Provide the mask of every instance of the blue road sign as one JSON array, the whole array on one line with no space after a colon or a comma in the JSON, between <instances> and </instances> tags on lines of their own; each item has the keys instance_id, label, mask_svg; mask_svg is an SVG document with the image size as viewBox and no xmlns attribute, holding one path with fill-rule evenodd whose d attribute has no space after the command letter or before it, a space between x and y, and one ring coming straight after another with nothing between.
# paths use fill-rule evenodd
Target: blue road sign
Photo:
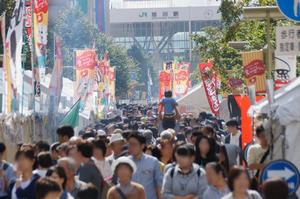
<instances>
[{"instance_id":1,"label":"blue road sign","mask_svg":"<svg viewBox=\"0 0 300 199\"><path fill-rule=\"evenodd\" d=\"M285 160L278 160L270 162L264 169L263 169L261 177L261 181L264 182L269 179L280 178L286 181L288 185L290 194L295 193L299 187L300 183L300 175L298 170L296 166L290 162Z\"/></svg>"},{"instance_id":2,"label":"blue road sign","mask_svg":"<svg viewBox=\"0 0 300 199\"><path fill-rule=\"evenodd\" d=\"M284 15L288 18L294 21L299 22L300 22L300 0L277 0L277 4L279 8L279 9L282 13Z\"/></svg>"}]
</instances>

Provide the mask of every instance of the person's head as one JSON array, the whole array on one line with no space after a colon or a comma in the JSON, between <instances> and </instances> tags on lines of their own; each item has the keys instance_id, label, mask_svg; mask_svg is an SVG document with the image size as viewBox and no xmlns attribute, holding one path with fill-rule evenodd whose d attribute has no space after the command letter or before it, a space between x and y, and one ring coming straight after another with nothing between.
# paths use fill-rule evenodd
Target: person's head
<instances>
[{"instance_id":1,"label":"person's head","mask_svg":"<svg viewBox=\"0 0 300 199\"><path fill-rule=\"evenodd\" d=\"M120 183L127 184L131 181L132 176L135 172L136 170L136 166L134 162L130 159L127 157L120 157L114 162L112 166L112 171L113 169L114 173L118 178L120 182Z\"/></svg>"},{"instance_id":2,"label":"person's head","mask_svg":"<svg viewBox=\"0 0 300 199\"><path fill-rule=\"evenodd\" d=\"M69 147L69 144L67 142L63 142L65 143L60 144L57 148L59 156L60 157L66 157L67 156L67 152Z\"/></svg>"},{"instance_id":3,"label":"person's head","mask_svg":"<svg viewBox=\"0 0 300 199\"><path fill-rule=\"evenodd\" d=\"M122 135L123 134L117 133L116 134L112 134L112 136L111 136L109 144L115 155L119 155L122 151L122 146L123 146L125 141Z\"/></svg>"},{"instance_id":4,"label":"person's head","mask_svg":"<svg viewBox=\"0 0 300 199\"><path fill-rule=\"evenodd\" d=\"M49 178L41 178L37 181L36 186L35 193L36 199L59 199L61 194L61 188L57 182Z\"/></svg>"},{"instance_id":5,"label":"person's head","mask_svg":"<svg viewBox=\"0 0 300 199\"><path fill-rule=\"evenodd\" d=\"M47 169L51 167L52 166L52 162L51 153L49 152L40 152L37 156L37 162L40 169Z\"/></svg>"},{"instance_id":6,"label":"person's head","mask_svg":"<svg viewBox=\"0 0 300 199\"><path fill-rule=\"evenodd\" d=\"M91 143L87 141L82 141L81 143L77 144L77 150L76 161L82 162L83 160L87 158L90 159L93 155L93 147L92 143Z\"/></svg>"},{"instance_id":7,"label":"person's head","mask_svg":"<svg viewBox=\"0 0 300 199\"><path fill-rule=\"evenodd\" d=\"M206 174L207 180L210 185L215 186L220 185L218 184L223 183L225 182L226 174L224 167L220 164L215 162L211 162L206 165Z\"/></svg>"},{"instance_id":8,"label":"person's head","mask_svg":"<svg viewBox=\"0 0 300 199\"><path fill-rule=\"evenodd\" d=\"M228 177L228 186L231 191L236 192L245 192L249 189L250 185L250 178L248 172L244 168L234 166L236 167L231 168Z\"/></svg>"},{"instance_id":9,"label":"person's head","mask_svg":"<svg viewBox=\"0 0 300 199\"><path fill-rule=\"evenodd\" d=\"M98 199L98 194L99 194L97 189L93 184L89 183L81 187L77 194L77 199Z\"/></svg>"},{"instance_id":10,"label":"person's head","mask_svg":"<svg viewBox=\"0 0 300 199\"><path fill-rule=\"evenodd\" d=\"M160 140L160 145L161 155L164 157L172 157L173 153L173 143L169 140Z\"/></svg>"},{"instance_id":11,"label":"person's head","mask_svg":"<svg viewBox=\"0 0 300 199\"><path fill-rule=\"evenodd\" d=\"M214 128L210 126L206 126L201 129L201 130L205 136L210 137L208 138L213 138L214 139L216 135Z\"/></svg>"},{"instance_id":12,"label":"person's head","mask_svg":"<svg viewBox=\"0 0 300 199\"><path fill-rule=\"evenodd\" d=\"M165 91L164 96L167 98L172 98L173 93L172 92L170 89L169 91Z\"/></svg>"},{"instance_id":13,"label":"person's head","mask_svg":"<svg viewBox=\"0 0 300 199\"><path fill-rule=\"evenodd\" d=\"M129 152L130 154L134 156L138 156L142 153L146 143L146 138L141 133L137 132L133 132L128 136Z\"/></svg>"},{"instance_id":14,"label":"person's head","mask_svg":"<svg viewBox=\"0 0 300 199\"><path fill-rule=\"evenodd\" d=\"M67 179L67 178L64 168L59 166L55 166L51 168L47 171L46 176L58 183L60 187L64 190L65 190Z\"/></svg>"},{"instance_id":15,"label":"person's head","mask_svg":"<svg viewBox=\"0 0 300 199\"><path fill-rule=\"evenodd\" d=\"M98 139L94 141L93 144L93 155L96 159L99 158L105 158L107 148L105 142L99 139Z\"/></svg>"},{"instance_id":16,"label":"person's head","mask_svg":"<svg viewBox=\"0 0 300 199\"><path fill-rule=\"evenodd\" d=\"M57 132L59 142L61 143L68 142L70 138L74 136L74 130L72 126L63 126L58 128L56 134Z\"/></svg>"},{"instance_id":17,"label":"person's head","mask_svg":"<svg viewBox=\"0 0 300 199\"><path fill-rule=\"evenodd\" d=\"M50 144L49 146L48 142L44 141L40 141L36 143L35 146L36 150L36 154L39 154L41 152L49 152L50 150Z\"/></svg>"},{"instance_id":18,"label":"person's head","mask_svg":"<svg viewBox=\"0 0 300 199\"><path fill-rule=\"evenodd\" d=\"M194 146L190 144L184 144L182 145L177 147L175 155L177 164L178 164L180 168L190 168L192 165L195 158L195 153Z\"/></svg>"},{"instance_id":19,"label":"person's head","mask_svg":"<svg viewBox=\"0 0 300 199\"><path fill-rule=\"evenodd\" d=\"M237 120L231 119L233 120L229 120L226 124L227 128L229 133L234 135L238 132L238 128L239 124L238 124Z\"/></svg>"},{"instance_id":20,"label":"person's head","mask_svg":"<svg viewBox=\"0 0 300 199\"><path fill-rule=\"evenodd\" d=\"M53 143L50 148L51 154L51 156L53 160L57 160L59 157L59 153L58 148L60 144L57 142L55 143Z\"/></svg>"},{"instance_id":21,"label":"person's head","mask_svg":"<svg viewBox=\"0 0 300 199\"><path fill-rule=\"evenodd\" d=\"M259 142L262 146L267 146L268 144L268 140L266 135L265 130L263 126L264 125L260 125L256 127L256 137L258 138Z\"/></svg>"},{"instance_id":22,"label":"person's head","mask_svg":"<svg viewBox=\"0 0 300 199\"><path fill-rule=\"evenodd\" d=\"M270 179L263 183L262 189L263 195L265 199L288 199L289 197L289 190L288 186L286 182L280 179Z\"/></svg>"},{"instance_id":23,"label":"person's head","mask_svg":"<svg viewBox=\"0 0 300 199\"><path fill-rule=\"evenodd\" d=\"M72 144L68 145L68 147L66 151L66 153L67 157L76 158L77 153L77 149L76 145L70 145Z\"/></svg>"},{"instance_id":24,"label":"person's head","mask_svg":"<svg viewBox=\"0 0 300 199\"><path fill-rule=\"evenodd\" d=\"M206 136L201 136L197 137L195 145L196 153L196 161L201 159L204 158L210 159L211 158L214 156L215 156L215 151L212 144L212 140L211 140Z\"/></svg>"},{"instance_id":25,"label":"person's head","mask_svg":"<svg viewBox=\"0 0 300 199\"><path fill-rule=\"evenodd\" d=\"M204 134L198 129L193 129L191 134L190 141L193 145L194 143L195 145L197 137L201 136Z\"/></svg>"},{"instance_id":26,"label":"person's head","mask_svg":"<svg viewBox=\"0 0 300 199\"><path fill-rule=\"evenodd\" d=\"M34 147L29 145L25 146L20 147L16 153L15 158L17 171L19 171L23 173L26 172L32 172L34 164L35 164L35 154Z\"/></svg>"},{"instance_id":27,"label":"person's head","mask_svg":"<svg viewBox=\"0 0 300 199\"><path fill-rule=\"evenodd\" d=\"M0 142L0 161L1 161L6 150L6 145L2 142Z\"/></svg>"},{"instance_id":28,"label":"person's head","mask_svg":"<svg viewBox=\"0 0 300 199\"><path fill-rule=\"evenodd\" d=\"M76 163L74 159L69 157L66 157L62 158L58 160L58 164L57 165L63 168L64 168L66 175L68 180L74 180L74 178L76 175L77 167Z\"/></svg>"}]
</instances>

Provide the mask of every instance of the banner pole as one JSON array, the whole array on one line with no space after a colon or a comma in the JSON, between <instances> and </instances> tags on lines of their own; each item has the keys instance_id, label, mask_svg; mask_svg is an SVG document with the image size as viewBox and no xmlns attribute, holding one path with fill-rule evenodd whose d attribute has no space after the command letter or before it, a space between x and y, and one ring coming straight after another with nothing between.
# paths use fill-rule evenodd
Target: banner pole
<instances>
[{"instance_id":1,"label":"banner pole","mask_svg":"<svg viewBox=\"0 0 300 199\"><path fill-rule=\"evenodd\" d=\"M31 14L32 19L31 26L32 30L31 39L32 46L31 55L31 59L32 77L32 93L33 99L32 103L33 111L33 140L35 137L35 132L36 134L35 125L35 80L34 63L34 55L35 51L34 38L34 0L32 0L31 3Z\"/></svg>"}]
</instances>

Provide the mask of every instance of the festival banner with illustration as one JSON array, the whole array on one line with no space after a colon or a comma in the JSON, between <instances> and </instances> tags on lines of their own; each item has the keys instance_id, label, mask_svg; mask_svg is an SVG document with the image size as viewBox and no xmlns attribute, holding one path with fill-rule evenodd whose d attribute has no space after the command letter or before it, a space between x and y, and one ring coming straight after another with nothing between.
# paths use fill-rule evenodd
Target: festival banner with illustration
<instances>
[{"instance_id":1,"label":"festival banner with illustration","mask_svg":"<svg viewBox=\"0 0 300 199\"><path fill-rule=\"evenodd\" d=\"M170 71L166 70L162 71L160 71L159 76L159 100L161 100L163 98L164 94L164 92L168 90L172 90L171 79L171 75Z\"/></svg>"},{"instance_id":2,"label":"festival banner with illustration","mask_svg":"<svg viewBox=\"0 0 300 199\"><path fill-rule=\"evenodd\" d=\"M75 97L77 98L81 98L82 110L84 109L88 111L88 115L91 110L93 110L93 100L92 96L93 92L93 88L95 77L95 68L97 64L96 59L97 61L97 55L95 50L93 49L87 49L83 50L79 50L75 51L76 67L76 78Z\"/></svg>"},{"instance_id":3,"label":"festival banner with illustration","mask_svg":"<svg viewBox=\"0 0 300 199\"><path fill-rule=\"evenodd\" d=\"M28 43L30 47L31 50L32 46L32 5L31 0L26 0L25 9L25 28L27 36Z\"/></svg>"},{"instance_id":4,"label":"festival banner with illustration","mask_svg":"<svg viewBox=\"0 0 300 199\"><path fill-rule=\"evenodd\" d=\"M94 88L95 96L97 117L99 118L103 118L106 112L110 109L114 107L116 101L115 96L115 68L110 66L110 62L108 59L108 53L106 53L106 55L104 59L100 59L96 68L96 79Z\"/></svg>"},{"instance_id":5,"label":"festival banner with illustration","mask_svg":"<svg viewBox=\"0 0 300 199\"><path fill-rule=\"evenodd\" d=\"M247 86L255 84L257 94L258 93L265 93L266 90L265 85L265 66L263 56L263 51L261 50L256 50L258 51L242 52L242 59L244 70L244 74Z\"/></svg>"},{"instance_id":6,"label":"festival banner with illustration","mask_svg":"<svg viewBox=\"0 0 300 199\"><path fill-rule=\"evenodd\" d=\"M5 87L4 85L7 83L3 80L5 79L4 76L4 70L6 61L5 60L6 56L5 55L5 40L6 36L5 25L5 11L0 17L0 31L2 39L3 49L3 53L4 51L3 55L2 66L0 66L1 68L2 82L0 82L3 85L3 93L5 93ZM6 112L4 110L6 106L6 101L2 99L2 112Z\"/></svg>"},{"instance_id":7,"label":"festival banner with illustration","mask_svg":"<svg viewBox=\"0 0 300 199\"><path fill-rule=\"evenodd\" d=\"M189 87L189 70L187 69L176 69L174 70L173 71L174 76L173 85L173 94L175 98L178 98L184 96L186 94L187 94Z\"/></svg>"},{"instance_id":8,"label":"festival banner with illustration","mask_svg":"<svg viewBox=\"0 0 300 199\"><path fill-rule=\"evenodd\" d=\"M47 43L48 27L48 0L34 0L34 6L33 4L34 10L33 15L34 15L33 19L34 31L34 41L35 53L37 61L37 64L34 71L35 84L35 96L39 97L41 93L40 86L40 82L45 80L45 76L46 54Z\"/></svg>"},{"instance_id":9,"label":"festival banner with illustration","mask_svg":"<svg viewBox=\"0 0 300 199\"><path fill-rule=\"evenodd\" d=\"M22 52L23 34L22 36L23 30L23 24L24 16L23 18L24 10L24 5L22 0L17 0L15 6L13 13L14 13L10 21L10 25L7 34L5 44L4 57L4 61L5 68L4 66L3 70L5 85L5 94L4 99L6 102L5 112L8 113L18 111L19 103L22 100L19 100L22 95L23 82L22 71L22 63L21 56Z\"/></svg>"},{"instance_id":10,"label":"festival banner with illustration","mask_svg":"<svg viewBox=\"0 0 300 199\"><path fill-rule=\"evenodd\" d=\"M207 98L209 104L211 109L211 112L216 115L219 115L220 103L218 98L217 91L218 84L216 72L213 69L213 63L214 62L210 61L207 63L199 64L199 68L201 75Z\"/></svg>"}]
</instances>

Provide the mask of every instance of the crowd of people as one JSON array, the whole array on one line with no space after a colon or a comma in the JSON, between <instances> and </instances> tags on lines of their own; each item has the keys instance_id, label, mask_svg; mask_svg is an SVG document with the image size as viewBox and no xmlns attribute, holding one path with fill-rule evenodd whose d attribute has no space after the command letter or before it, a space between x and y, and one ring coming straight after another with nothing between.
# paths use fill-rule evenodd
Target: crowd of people
<instances>
[{"instance_id":1,"label":"crowd of people","mask_svg":"<svg viewBox=\"0 0 300 199\"><path fill-rule=\"evenodd\" d=\"M260 172L268 162L269 144L263 126L258 124L256 128L256 138L247 148L246 152L242 150L241 133L239 129L239 121L233 119L226 122L207 113L200 113L198 117L188 114L179 114L176 101L172 97L172 92L166 92L165 98L157 105L140 106L136 105L119 105L118 109L122 111L122 115L102 120L85 128L75 135L73 127L67 126L59 127L56 132L58 141L50 144L42 140L33 144L19 144L13 164L4 160L6 148L5 143L0 143L0 199L127 199L270 199L288 199L288 185L280 179L272 179L262 184L259 180Z\"/></svg>"}]
</instances>

